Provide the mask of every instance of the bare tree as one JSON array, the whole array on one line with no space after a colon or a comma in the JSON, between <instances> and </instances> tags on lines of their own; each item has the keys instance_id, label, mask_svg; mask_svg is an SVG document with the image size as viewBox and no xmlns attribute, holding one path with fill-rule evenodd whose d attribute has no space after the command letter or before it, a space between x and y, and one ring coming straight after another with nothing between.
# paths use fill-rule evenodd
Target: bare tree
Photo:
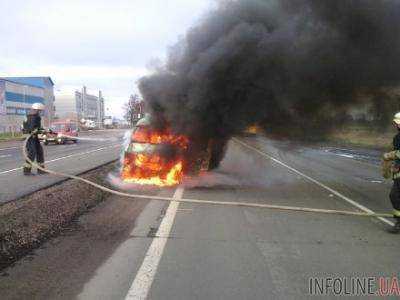
<instances>
[{"instance_id":1,"label":"bare tree","mask_svg":"<svg viewBox=\"0 0 400 300\"><path fill-rule=\"evenodd\" d=\"M133 94L135 95L131 95L131 96L127 103L125 103L123 108L124 110L124 118L128 121L131 126L134 126L139 119L143 117L144 113L143 108L143 102L142 102L137 94Z\"/></svg>"}]
</instances>

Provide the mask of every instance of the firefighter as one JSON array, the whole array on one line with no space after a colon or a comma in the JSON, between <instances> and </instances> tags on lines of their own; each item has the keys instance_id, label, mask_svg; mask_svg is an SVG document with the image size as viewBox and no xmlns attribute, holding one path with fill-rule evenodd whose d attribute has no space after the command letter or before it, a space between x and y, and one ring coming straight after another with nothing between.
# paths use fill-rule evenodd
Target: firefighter
<instances>
[{"instance_id":1,"label":"firefighter","mask_svg":"<svg viewBox=\"0 0 400 300\"><path fill-rule=\"evenodd\" d=\"M28 113L26 121L23 124L24 133L31 134L27 142L26 150L28 158L32 161L37 161L38 165L44 168L44 156L43 149L40 142L38 134L44 131L41 126L41 118L40 114L44 109L44 105L40 103L34 103L30 112ZM26 161L23 167L23 175L31 175L31 171L32 167L30 163ZM38 170L38 174L44 174L45 172L41 170Z\"/></svg>"},{"instance_id":2,"label":"firefighter","mask_svg":"<svg viewBox=\"0 0 400 300\"><path fill-rule=\"evenodd\" d=\"M395 226L389 229L389 233L396 233L396 234L400 233L400 112L395 114L393 121L395 126L398 131L397 135L393 139L393 151L384 154L384 160L392 162L391 168L392 173L393 185L390 194L390 198L392 205L394 209L394 217L396 221Z\"/></svg>"}]
</instances>

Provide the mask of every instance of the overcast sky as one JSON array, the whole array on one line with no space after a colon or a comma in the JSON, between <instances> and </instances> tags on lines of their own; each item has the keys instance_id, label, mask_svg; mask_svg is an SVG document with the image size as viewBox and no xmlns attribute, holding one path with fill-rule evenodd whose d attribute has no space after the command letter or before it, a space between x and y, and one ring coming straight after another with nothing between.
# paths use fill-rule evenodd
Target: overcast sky
<instances>
[{"instance_id":1,"label":"overcast sky","mask_svg":"<svg viewBox=\"0 0 400 300\"><path fill-rule=\"evenodd\" d=\"M197 22L205 12L214 5L215 0L59 0L55 1L29 0L0 0L0 76L51 76L56 85L56 93L72 91L86 85L91 93L101 89L106 99L106 113L121 116L122 114L121 106L136 89L135 81L147 73L146 66L148 61L154 58L165 58L167 46L175 43L180 35L184 35L188 28Z\"/></svg>"}]
</instances>

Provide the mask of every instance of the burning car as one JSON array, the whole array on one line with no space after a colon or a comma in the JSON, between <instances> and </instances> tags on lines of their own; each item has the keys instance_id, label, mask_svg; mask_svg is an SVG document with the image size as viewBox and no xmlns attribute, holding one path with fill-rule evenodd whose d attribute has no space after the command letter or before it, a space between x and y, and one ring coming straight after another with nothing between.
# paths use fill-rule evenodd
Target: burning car
<instances>
[{"instance_id":1,"label":"burning car","mask_svg":"<svg viewBox=\"0 0 400 300\"><path fill-rule=\"evenodd\" d=\"M132 133L131 139L125 150L121 177L125 182L129 182L146 185L170 186L178 184L183 178L184 151L188 148L188 140L185 136L172 134L168 129L157 129L152 126L151 121L151 117L148 116L138 121Z\"/></svg>"},{"instance_id":2,"label":"burning car","mask_svg":"<svg viewBox=\"0 0 400 300\"><path fill-rule=\"evenodd\" d=\"M122 180L125 182L143 185L171 186L179 184L182 181L184 174L195 174L202 170L209 170L218 166L222 152L221 144L209 139L199 147L197 142L195 147L193 142L186 136L172 133L168 126L161 129L153 126L150 115L138 121L132 132L130 140L125 149L121 174ZM193 153L193 148L197 149Z\"/></svg>"}]
</instances>

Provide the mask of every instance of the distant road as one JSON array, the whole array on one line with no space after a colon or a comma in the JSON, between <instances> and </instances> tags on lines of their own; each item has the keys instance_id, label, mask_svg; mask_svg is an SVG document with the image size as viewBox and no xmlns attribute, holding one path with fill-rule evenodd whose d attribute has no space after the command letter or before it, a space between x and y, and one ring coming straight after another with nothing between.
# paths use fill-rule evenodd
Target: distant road
<instances>
[{"instance_id":1,"label":"distant road","mask_svg":"<svg viewBox=\"0 0 400 300\"><path fill-rule=\"evenodd\" d=\"M105 130L103 131L96 131L82 132L79 137L94 139L87 141L80 141L76 144L70 143L63 145L57 145L51 144L47 146L43 146L45 151L46 167L72 174L77 174L91 169L95 167L114 160L118 158L120 154L123 137L125 130ZM23 158L21 149L23 142L18 141L12 142L4 142L0 143L0 203L10 201L55 183L63 179L48 175L23 176L22 171Z\"/></svg>"}]
</instances>

